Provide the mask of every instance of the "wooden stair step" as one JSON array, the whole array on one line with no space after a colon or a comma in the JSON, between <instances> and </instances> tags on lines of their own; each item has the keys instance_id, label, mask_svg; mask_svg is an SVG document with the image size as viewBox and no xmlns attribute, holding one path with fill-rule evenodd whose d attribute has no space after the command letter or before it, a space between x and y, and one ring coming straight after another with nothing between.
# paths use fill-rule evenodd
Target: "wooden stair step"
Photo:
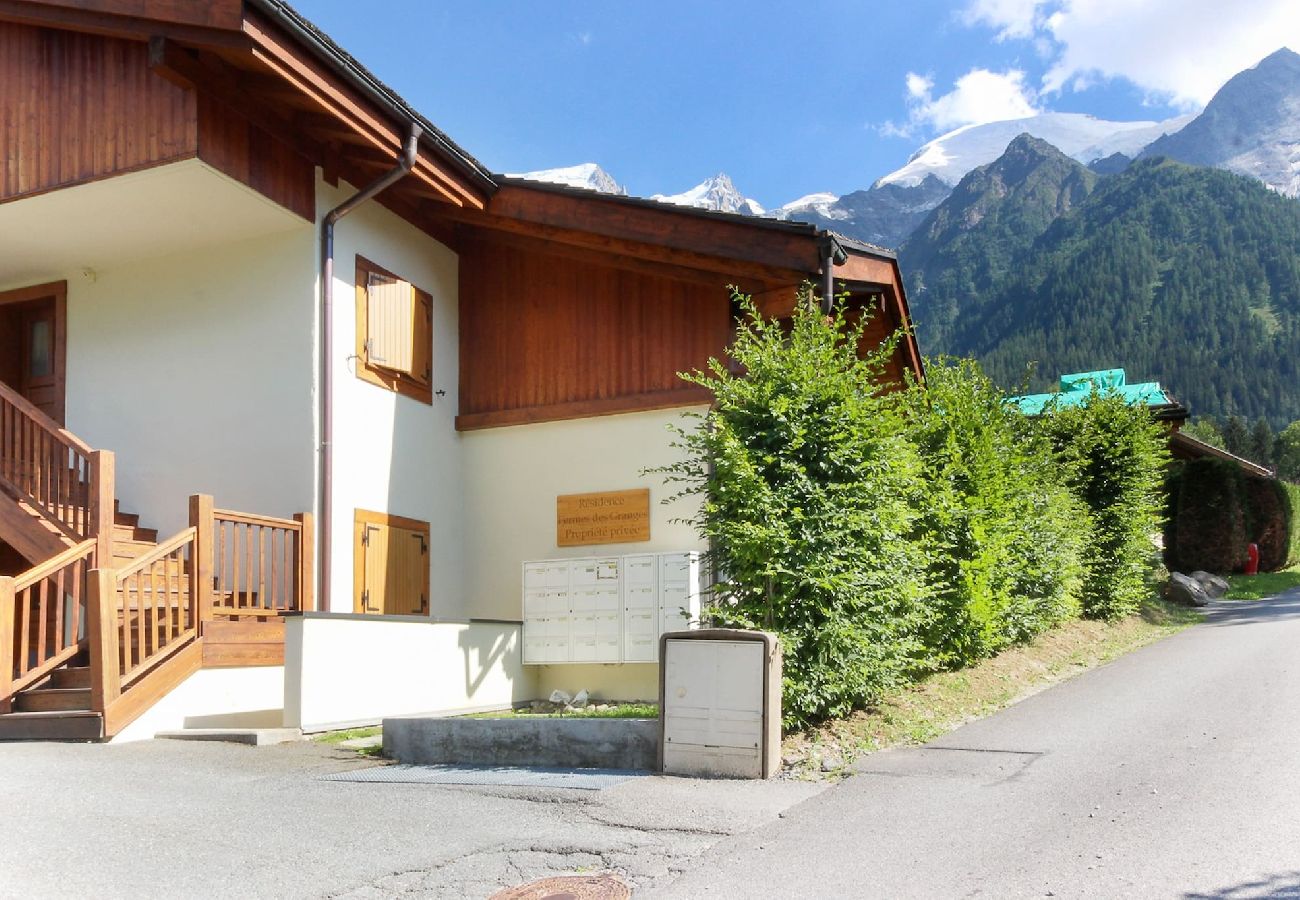
<instances>
[{"instance_id":1,"label":"wooden stair step","mask_svg":"<svg viewBox=\"0 0 1300 900\"><path fill-rule=\"evenodd\" d=\"M89 689L91 685L91 669L87 666L67 666L54 670L49 685L56 688L72 688Z\"/></svg>"},{"instance_id":2,"label":"wooden stair step","mask_svg":"<svg viewBox=\"0 0 1300 900\"><path fill-rule=\"evenodd\" d=\"M113 543L113 555L115 560L130 561L137 559L157 548L157 542L131 539L120 539L115 536Z\"/></svg>"},{"instance_id":3,"label":"wooden stair step","mask_svg":"<svg viewBox=\"0 0 1300 900\"><path fill-rule=\"evenodd\" d=\"M46 740L59 741L97 741L103 739L103 722L101 713L88 711L58 712L17 712L0 715L0 741Z\"/></svg>"},{"instance_id":4,"label":"wooden stair step","mask_svg":"<svg viewBox=\"0 0 1300 900\"><path fill-rule=\"evenodd\" d=\"M15 711L24 712L90 711L91 693L90 688L38 688L21 692L14 699Z\"/></svg>"},{"instance_id":5,"label":"wooden stair step","mask_svg":"<svg viewBox=\"0 0 1300 900\"><path fill-rule=\"evenodd\" d=\"M113 534L115 542L124 541L150 543L156 545L157 541L157 530L152 528L144 528L134 524L115 523Z\"/></svg>"}]
</instances>

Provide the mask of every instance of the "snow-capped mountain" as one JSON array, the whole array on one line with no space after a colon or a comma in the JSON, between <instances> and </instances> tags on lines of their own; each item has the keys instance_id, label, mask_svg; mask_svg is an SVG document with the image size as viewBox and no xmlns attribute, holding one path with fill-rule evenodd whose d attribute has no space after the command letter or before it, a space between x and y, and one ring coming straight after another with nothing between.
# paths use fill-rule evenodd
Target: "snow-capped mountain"
<instances>
[{"instance_id":1,"label":"snow-capped mountain","mask_svg":"<svg viewBox=\"0 0 1300 900\"><path fill-rule=\"evenodd\" d=\"M765 214L765 210L757 201L745 197L737 190L729 177L724 172L719 174L682 193L671 195L654 194L651 198L657 201L698 208L760 216Z\"/></svg>"},{"instance_id":2,"label":"snow-capped mountain","mask_svg":"<svg viewBox=\"0 0 1300 900\"><path fill-rule=\"evenodd\" d=\"M513 177L588 189L603 193L619 195L627 195L627 190L616 182L614 178L595 163L585 163L580 165L509 175Z\"/></svg>"},{"instance_id":3,"label":"snow-capped mountain","mask_svg":"<svg viewBox=\"0 0 1300 900\"><path fill-rule=\"evenodd\" d=\"M774 218L812 223L870 243L889 248L896 248L951 191L951 186L928 174L920 183L914 185L892 184L878 185L868 190L855 191L841 197L828 193L811 194L777 208L770 213Z\"/></svg>"},{"instance_id":4,"label":"snow-capped mountain","mask_svg":"<svg viewBox=\"0 0 1300 900\"><path fill-rule=\"evenodd\" d=\"M1300 197L1300 54L1283 47L1255 66L1235 75L1218 91L1200 115L1179 132L1155 141L1143 152L1143 156L1163 155L1188 163L1219 168L1256 178L1285 195Z\"/></svg>"},{"instance_id":5,"label":"snow-capped mountain","mask_svg":"<svg viewBox=\"0 0 1300 900\"><path fill-rule=\"evenodd\" d=\"M878 179L875 186L890 184L917 185L930 174L949 185L955 185L967 173L1000 157L1014 138L1023 133L1045 140L1067 155L1085 164L1118 152L1131 158L1162 135L1175 133L1192 120L1193 115L1158 121L1115 122L1076 113L1044 113L1031 117L961 127L931 140L916 151L904 166Z\"/></svg>"}]
</instances>

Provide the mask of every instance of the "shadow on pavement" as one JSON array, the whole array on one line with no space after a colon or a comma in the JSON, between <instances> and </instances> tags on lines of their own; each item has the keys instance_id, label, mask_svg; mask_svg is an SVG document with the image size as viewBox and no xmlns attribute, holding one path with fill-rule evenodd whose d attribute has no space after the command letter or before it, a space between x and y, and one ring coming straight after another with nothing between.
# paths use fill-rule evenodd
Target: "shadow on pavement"
<instances>
[{"instance_id":1,"label":"shadow on pavement","mask_svg":"<svg viewBox=\"0 0 1300 900\"><path fill-rule=\"evenodd\" d=\"M1300 588L1276 596L1256 601L1216 601L1206 608L1206 626L1215 627L1257 623L1268 620L1286 620L1300 618Z\"/></svg>"},{"instance_id":2,"label":"shadow on pavement","mask_svg":"<svg viewBox=\"0 0 1300 900\"><path fill-rule=\"evenodd\" d=\"M1262 879L1258 879L1204 892L1187 892L1181 895L1186 900L1256 900L1256 898L1300 898L1300 871L1291 871L1276 874Z\"/></svg>"}]
</instances>

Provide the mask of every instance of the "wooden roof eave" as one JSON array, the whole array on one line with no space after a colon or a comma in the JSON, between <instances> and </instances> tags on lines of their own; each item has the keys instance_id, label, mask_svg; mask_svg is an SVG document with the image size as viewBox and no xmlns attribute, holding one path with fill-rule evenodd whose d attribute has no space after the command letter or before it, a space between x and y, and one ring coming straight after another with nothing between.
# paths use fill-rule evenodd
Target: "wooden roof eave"
<instances>
[{"instance_id":1,"label":"wooden roof eave","mask_svg":"<svg viewBox=\"0 0 1300 900\"><path fill-rule=\"evenodd\" d=\"M411 122L393 122L392 117L379 110L312 56L296 45L258 10L246 9L243 31L252 43L251 56L256 68L276 77L310 100L316 110L337 121L366 144L393 157L405 142ZM455 206L476 209L485 208L489 192L484 186L473 183L440 158L426 140L422 141L411 176L424 190L424 194Z\"/></svg>"},{"instance_id":2,"label":"wooden roof eave","mask_svg":"<svg viewBox=\"0 0 1300 900\"><path fill-rule=\"evenodd\" d=\"M36 2L32 0L0 0L0 21L140 41L160 36L197 45L247 51L251 44L240 28L240 2L213 2L178 6L148 2L116 3L106 0L91 2ZM150 8L164 6L172 15L166 16Z\"/></svg>"}]
</instances>

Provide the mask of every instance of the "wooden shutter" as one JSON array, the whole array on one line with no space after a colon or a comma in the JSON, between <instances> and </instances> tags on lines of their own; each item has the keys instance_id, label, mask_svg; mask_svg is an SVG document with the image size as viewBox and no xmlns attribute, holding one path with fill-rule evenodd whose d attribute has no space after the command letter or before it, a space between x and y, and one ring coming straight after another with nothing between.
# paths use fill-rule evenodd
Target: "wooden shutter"
<instances>
[{"instance_id":1,"label":"wooden shutter","mask_svg":"<svg viewBox=\"0 0 1300 900\"><path fill-rule=\"evenodd\" d=\"M414 290L414 295L412 333L413 337L411 377L422 384L427 385L431 384L432 344L432 296L419 290Z\"/></svg>"},{"instance_id":2,"label":"wooden shutter","mask_svg":"<svg viewBox=\"0 0 1300 900\"><path fill-rule=\"evenodd\" d=\"M367 279L367 362L403 374L414 375L415 324L420 311L414 287L408 282L371 271Z\"/></svg>"},{"instance_id":3,"label":"wooden shutter","mask_svg":"<svg viewBox=\"0 0 1300 900\"><path fill-rule=\"evenodd\" d=\"M360 613L394 615L414 615L427 614L429 610L429 527L427 523L386 514L356 510L354 562L355 610Z\"/></svg>"},{"instance_id":4,"label":"wooden shutter","mask_svg":"<svg viewBox=\"0 0 1300 900\"><path fill-rule=\"evenodd\" d=\"M427 540L424 534L418 530L394 527L389 529L386 589L384 613L402 615L427 613L426 576L428 571Z\"/></svg>"}]
</instances>

